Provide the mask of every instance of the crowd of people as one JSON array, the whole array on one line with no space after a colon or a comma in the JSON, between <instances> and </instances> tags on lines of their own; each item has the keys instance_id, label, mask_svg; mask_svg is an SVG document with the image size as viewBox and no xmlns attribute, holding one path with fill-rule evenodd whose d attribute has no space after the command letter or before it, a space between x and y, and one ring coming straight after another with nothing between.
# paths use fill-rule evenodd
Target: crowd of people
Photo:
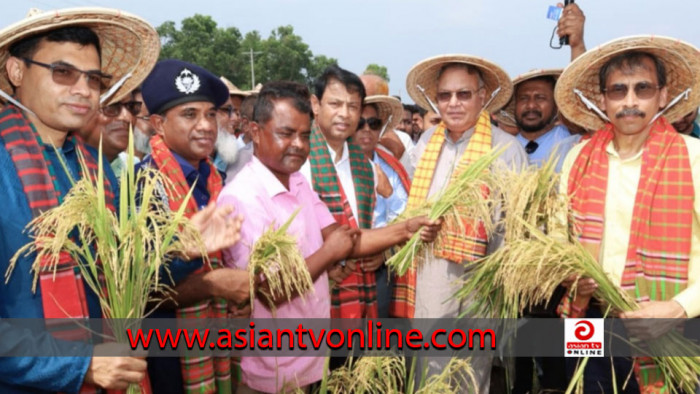
<instances>
[{"instance_id":1,"label":"crowd of people","mask_svg":"<svg viewBox=\"0 0 700 394\"><path fill-rule=\"evenodd\" d=\"M269 81L247 92L198 65L175 59L158 61L159 38L154 28L137 16L105 9L78 9L36 13L0 32L0 88L4 103L0 116L0 206L0 272L6 272L12 256L32 238L24 229L33 218L60 204L71 188L70 178L83 177L79 156L95 166L100 152L110 164L104 187L116 196L119 192L119 174L126 169L129 136L132 129L138 170L155 168L173 183L161 196L173 212L185 205L185 214L200 231L211 265L200 256L172 257L169 266L173 302L162 303L149 317L232 317L305 319L318 318L457 318L467 309L453 297L466 273L462 263L476 261L502 247L500 234L488 234L482 225L457 226L420 216L405 218L402 214L439 195L469 163L500 147L497 168L521 169L542 165L552 156L561 175L561 192L570 196L571 228L613 279L639 303L639 309L620 318L692 318L700 316L700 207L695 198L700 182L700 128L695 121L700 103L700 51L679 40L648 36L618 39L587 52L583 41L584 15L576 3L564 7L557 34L570 37L571 63L564 69L534 70L513 78L492 61L471 55L441 55L422 60L409 71L406 84L412 102L389 95L388 83L376 75L357 75L336 65L326 68L311 87L288 81ZM17 333L0 345L0 354L11 347L54 349L78 348L82 357L0 357L0 390L4 392L74 392L99 389L123 389L148 377L152 392L281 392L295 389L309 392L324 377L324 357L245 357L223 366L213 358L145 358L138 355L103 357L93 355L102 344L63 341L46 331ZM69 260L61 276L43 275L33 292L32 254L21 257L13 274L0 287L0 318L102 317L96 297ZM276 314L256 298L251 308L248 266L252 245L271 225L285 222L299 208L299 213L287 231L295 236L316 290L302 298L276 300ZM665 392L669 387L652 364L631 360L592 359L585 372L586 392ZM574 371L569 360L520 359L507 383L516 394L532 391L533 364L542 390L564 391ZM601 305L592 297L598 285L590 278L562 283L565 288L577 287L539 317L600 317ZM399 276L388 270L384 262L417 232L426 244L440 238L420 265ZM493 358L479 357L472 360L477 392L498 392ZM436 357L425 360L429 374L439 373L450 359Z\"/></svg>"}]
</instances>

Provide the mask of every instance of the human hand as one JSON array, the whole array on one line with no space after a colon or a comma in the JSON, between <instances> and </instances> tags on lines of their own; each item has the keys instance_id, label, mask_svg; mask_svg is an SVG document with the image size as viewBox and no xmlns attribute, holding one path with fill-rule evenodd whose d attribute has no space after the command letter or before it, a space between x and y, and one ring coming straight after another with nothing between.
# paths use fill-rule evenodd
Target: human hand
<instances>
[{"instance_id":1,"label":"human hand","mask_svg":"<svg viewBox=\"0 0 700 394\"><path fill-rule=\"evenodd\" d=\"M687 318L686 312L680 304L673 299L668 301L653 301L643 302L639 304L639 309L632 311L620 313L619 317L623 319L636 319L624 323L629 335L642 340L648 340L657 338L667 333L677 325L682 323L675 319L682 319Z\"/></svg>"},{"instance_id":2,"label":"human hand","mask_svg":"<svg viewBox=\"0 0 700 394\"><path fill-rule=\"evenodd\" d=\"M355 271L356 265L354 261L346 261L345 266L337 264L326 271L328 275L330 280L333 280L337 284L341 283Z\"/></svg>"},{"instance_id":3,"label":"human hand","mask_svg":"<svg viewBox=\"0 0 700 394\"><path fill-rule=\"evenodd\" d=\"M565 6L561 3L557 3L557 7L563 8L562 15L558 22L557 29L557 33L560 38L565 36L569 36L569 44L573 50L577 48L582 48L585 52L584 34L585 15L578 5L575 3Z\"/></svg>"},{"instance_id":4,"label":"human hand","mask_svg":"<svg viewBox=\"0 0 700 394\"><path fill-rule=\"evenodd\" d=\"M141 382L145 378L146 374L147 364L145 360L146 353L134 351L125 344L115 343L105 343L94 346L92 358L84 379L85 383L101 387L105 389L115 389L119 390L128 388L129 384L136 384ZM105 354L108 356L99 356L99 354ZM114 356L114 354L120 354L120 356Z\"/></svg>"},{"instance_id":5,"label":"human hand","mask_svg":"<svg viewBox=\"0 0 700 394\"><path fill-rule=\"evenodd\" d=\"M373 272L383 265L385 261L383 254L379 254L363 259L361 263L361 267L363 271L368 272Z\"/></svg>"},{"instance_id":6,"label":"human hand","mask_svg":"<svg viewBox=\"0 0 700 394\"><path fill-rule=\"evenodd\" d=\"M329 253L329 263L335 263L345 259L350 255L354 248L359 236L361 233L361 229L352 228L347 225L340 225L324 240L323 248Z\"/></svg>"},{"instance_id":7,"label":"human hand","mask_svg":"<svg viewBox=\"0 0 700 394\"><path fill-rule=\"evenodd\" d=\"M199 211L190 218L190 222L197 230L200 234L204 246L207 253L212 253L233 246L240 238L240 229L244 218L240 215L233 216L233 207L229 206L217 207L215 202L211 202L208 206ZM201 257L201 250L198 245L191 240L182 240L185 244L187 257L191 259Z\"/></svg>"},{"instance_id":8,"label":"human hand","mask_svg":"<svg viewBox=\"0 0 700 394\"><path fill-rule=\"evenodd\" d=\"M213 297L223 298L236 305L242 305L250 300L250 279L249 272L245 270L230 268L219 268L207 273L207 281L211 284Z\"/></svg>"},{"instance_id":9,"label":"human hand","mask_svg":"<svg viewBox=\"0 0 700 394\"><path fill-rule=\"evenodd\" d=\"M405 223L407 232L409 233L409 237L418 231L421 230L420 237L423 242L430 243L435 240L442 226L443 222L441 218L437 220L429 220L427 216L420 216L409 219Z\"/></svg>"}]
</instances>

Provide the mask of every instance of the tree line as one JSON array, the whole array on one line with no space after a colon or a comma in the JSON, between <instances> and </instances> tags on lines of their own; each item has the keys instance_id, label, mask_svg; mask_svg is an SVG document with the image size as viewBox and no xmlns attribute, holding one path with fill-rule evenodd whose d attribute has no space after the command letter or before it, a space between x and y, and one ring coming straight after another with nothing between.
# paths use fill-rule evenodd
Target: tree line
<instances>
[{"instance_id":1,"label":"tree line","mask_svg":"<svg viewBox=\"0 0 700 394\"><path fill-rule=\"evenodd\" d=\"M282 79L305 83L310 86L313 80L328 66L339 62L335 58L314 54L300 36L295 33L291 25L277 27L265 39L256 29L243 35L237 27L219 27L211 16L197 14L182 20L179 29L173 21L167 21L156 28L160 37L162 46L160 59L175 58L197 64L218 75L223 75L244 91L251 89L251 62L249 54L253 51L255 83ZM389 76L386 67L371 63L364 72L380 75L388 80Z\"/></svg>"}]
</instances>

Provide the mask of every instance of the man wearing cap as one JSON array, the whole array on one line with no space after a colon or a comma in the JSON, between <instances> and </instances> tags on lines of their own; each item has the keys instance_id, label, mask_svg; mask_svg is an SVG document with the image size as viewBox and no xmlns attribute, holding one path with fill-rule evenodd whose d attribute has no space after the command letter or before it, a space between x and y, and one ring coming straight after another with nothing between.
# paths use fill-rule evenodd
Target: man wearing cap
<instances>
[{"instance_id":1,"label":"man wearing cap","mask_svg":"<svg viewBox=\"0 0 700 394\"><path fill-rule=\"evenodd\" d=\"M507 73L498 66L484 59L466 55L443 55L424 60L413 67L407 76L407 90L417 104L429 109L431 100L435 100L443 122L423 133L416 147L413 158L415 168L407 209L414 208L441 191L467 164L496 148L505 148L496 164L518 169L527 164L527 156L514 137L491 125L489 112L500 109L508 100L512 92L512 85ZM459 287L455 282L465 274L462 262L476 260L499 247L500 239L495 235L489 240L482 224L477 223L469 227L467 235L461 228L446 228L442 248L435 247L418 272L412 267L404 276L397 278L394 303L392 309L393 316L411 318L455 318L462 312L460 303L452 297ZM488 391L491 360L487 357L478 357L472 360L480 391ZM438 373L444 366L446 359L431 359L431 373Z\"/></svg>"},{"instance_id":2,"label":"man wearing cap","mask_svg":"<svg viewBox=\"0 0 700 394\"><path fill-rule=\"evenodd\" d=\"M361 229L371 229L376 196L375 186L377 181L373 168L358 146L348 141L357 131L366 90L358 76L335 65L328 67L315 83L316 94L310 97L315 120L312 128L310 157L301 169L339 224ZM363 260L339 261L328 273L336 283L331 296L331 316L335 318L360 318L377 316L375 271L365 270ZM420 233L424 240L431 243L441 223L435 221L428 221L424 218L417 218L381 229L365 237L362 250L353 252L354 258L371 256L403 241L403 235L415 233L421 225L426 227ZM396 230L401 228L407 231L397 237Z\"/></svg>"},{"instance_id":3,"label":"man wearing cap","mask_svg":"<svg viewBox=\"0 0 700 394\"><path fill-rule=\"evenodd\" d=\"M158 36L154 29L143 20L127 13L101 9L73 9L34 14L0 31L0 89L8 104L0 111L0 163L3 175L0 180L2 210L0 214L0 270L6 273L11 257L23 246L31 242L31 234L23 231L29 222L44 211L58 206L73 184L59 161L64 161L72 176L82 176L77 154L84 155L91 177L96 178L97 152L76 137L76 132L85 128L97 109L104 86L114 86L117 81L125 83L102 97L106 100L133 89L146 75L139 69L150 67L158 55ZM75 392L96 387L123 389L130 383L140 382L145 375L146 361L135 357L93 357L94 353L115 344L91 345L87 336L76 342L59 339L66 330L58 326L50 332L18 328L7 333L3 322L3 339L0 354L7 355L14 349L27 350L25 354L62 357L0 357L0 392ZM0 318L101 318L99 299L75 272L75 261L60 265L57 276L47 271L39 275L36 291L32 291L33 275L29 270L37 255L33 253L19 256L14 272L0 287ZM118 190L112 171L106 171L105 185L107 205L113 210ZM116 51L129 52L118 66L107 57ZM133 72L131 79L122 79L127 72Z\"/></svg>"},{"instance_id":4,"label":"man wearing cap","mask_svg":"<svg viewBox=\"0 0 700 394\"><path fill-rule=\"evenodd\" d=\"M398 99L384 95L369 96L365 99L362 114L357 132L352 138L352 142L358 145L367 158L386 175L393 192L388 196L377 195L373 217L373 228L381 228L396 219L405 209L410 188L410 179L406 171L398 160L391 154L377 147L382 130L393 128L399 122L403 107ZM389 317L389 305L393 288L393 280L389 277L388 268L384 265L385 255L381 254L371 258L369 263L363 266L368 270L376 270L378 317Z\"/></svg>"},{"instance_id":5,"label":"man wearing cap","mask_svg":"<svg viewBox=\"0 0 700 394\"><path fill-rule=\"evenodd\" d=\"M639 309L619 314L621 318L692 318L700 316L700 206L696 197L700 183L700 140L678 133L670 125L700 104L700 59L697 48L679 40L655 36L636 36L612 41L584 54L569 65L560 78L554 95L564 116L587 129L597 130L590 139L574 147L566 156L562 171L561 191L569 196L573 233L600 263L609 276L637 302ZM637 379L631 379L625 392L668 392L670 387L650 358L634 358L634 367L628 359L614 358L618 391L633 368ZM590 297L598 285L591 279L580 279L576 298L565 298L559 308L564 317L602 317L601 306ZM587 392L614 391L609 358L593 358L584 371L584 386ZM658 337L669 329L659 322L641 333L642 337Z\"/></svg>"},{"instance_id":6,"label":"man wearing cap","mask_svg":"<svg viewBox=\"0 0 700 394\"><path fill-rule=\"evenodd\" d=\"M138 166L152 166L160 170L172 183L173 187L165 188L164 197L172 211L176 211L186 203L185 213L188 217L205 208L214 204L223 186L222 178L210 159L216 139L217 130L216 109L228 100L228 91L225 85L214 75L201 67L178 60L165 60L157 63L142 85L142 95L150 113L150 121L157 134L150 139L152 151ZM185 261L176 258L169 265L170 276L174 282L175 292L174 299L179 304L176 313L160 310L154 317L206 318L227 317L228 301L236 305L246 301L249 293L248 275L245 271L219 267L221 263L220 251L216 250L209 254L210 265L204 265L201 258ZM185 356L180 359L180 365L173 365L173 359L154 358L149 364L149 373L156 387L165 392L212 392L231 389L230 360L225 357L204 357L194 358ZM194 190L191 199L185 200L190 189ZM240 226L241 217L237 217L234 226Z\"/></svg>"}]
</instances>

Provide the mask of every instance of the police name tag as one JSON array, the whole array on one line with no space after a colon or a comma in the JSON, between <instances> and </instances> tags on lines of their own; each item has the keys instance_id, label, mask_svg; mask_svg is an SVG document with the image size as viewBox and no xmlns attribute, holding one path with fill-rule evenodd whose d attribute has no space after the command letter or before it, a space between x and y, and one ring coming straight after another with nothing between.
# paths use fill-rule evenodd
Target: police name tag
<instances>
[{"instance_id":1,"label":"police name tag","mask_svg":"<svg viewBox=\"0 0 700 394\"><path fill-rule=\"evenodd\" d=\"M549 6L547 17L549 19L557 21L560 19L563 9L556 6Z\"/></svg>"}]
</instances>

